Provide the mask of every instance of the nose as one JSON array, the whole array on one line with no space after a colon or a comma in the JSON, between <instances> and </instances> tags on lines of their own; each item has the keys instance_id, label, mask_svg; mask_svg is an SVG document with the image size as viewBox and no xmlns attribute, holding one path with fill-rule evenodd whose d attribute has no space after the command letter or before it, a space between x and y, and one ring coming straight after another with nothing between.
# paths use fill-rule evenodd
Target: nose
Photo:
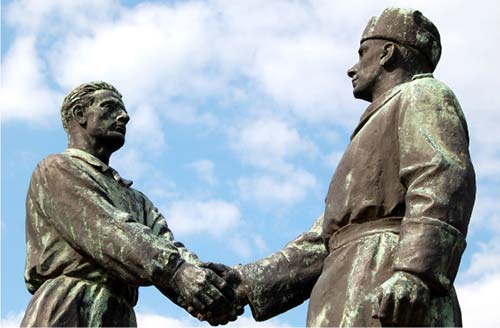
<instances>
[{"instance_id":1,"label":"nose","mask_svg":"<svg viewBox=\"0 0 500 328\"><path fill-rule=\"evenodd\" d=\"M353 78L357 71L357 64L354 65L350 68L348 69L347 74L350 78Z\"/></svg>"},{"instance_id":2,"label":"nose","mask_svg":"<svg viewBox=\"0 0 500 328\"><path fill-rule=\"evenodd\" d=\"M119 116L118 114L117 121L119 121L120 123L127 124L129 122L130 118L126 111L122 110L121 109Z\"/></svg>"}]
</instances>

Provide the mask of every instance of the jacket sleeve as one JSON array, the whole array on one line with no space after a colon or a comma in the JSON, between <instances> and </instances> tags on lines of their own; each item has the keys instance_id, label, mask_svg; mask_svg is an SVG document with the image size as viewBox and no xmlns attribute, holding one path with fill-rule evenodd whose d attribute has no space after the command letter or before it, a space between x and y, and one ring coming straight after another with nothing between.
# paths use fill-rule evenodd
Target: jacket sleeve
<instances>
[{"instance_id":1,"label":"jacket sleeve","mask_svg":"<svg viewBox=\"0 0 500 328\"><path fill-rule=\"evenodd\" d=\"M281 250L267 257L250 264L244 265L241 269L244 283L249 287L248 297L253 316L258 321L263 321L286 311L302 303L309 298L313 287L321 272L324 260L327 255L327 251L323 241L321 232L323 221L323 215L321 215L309 231L300 235Z\"/></svg>"},{"instance_id":2,"label":"jacket sleeve","mask_svg":"<svg viewBox=\"0 0 500 328\"><path fill-rule=\"evenodd\" d=\"M424 279L436 293L446 293L454 281L465 245L465 237L475 197L475 176L468 149L469 142L467 128L460 106L453 93L444 85L433 79L424 79L412 83L402 92L399 132L400 164L400 178L407 191L405 199L406 208L400 231L400 239L393 269L410 272Z\"/></svg>"},{"instance_id":3,"label":"jacket sleeve","mask_svg":"<svg viewBox=\"0 0 500 328\"><path fill-rule=\"evenodd\" d=\"M153 229L142 223L140 219L116 207L107 194L105 189L89 174L63 156L57 155L48 158L41 162L35 171L31 182L29 194L41 213L68 244L83 255L90 258L131 285L146 285L169 286L170 278L181 263L184 261L175 243L169 238L153 233Z\"/></svg>"}]
</instances>

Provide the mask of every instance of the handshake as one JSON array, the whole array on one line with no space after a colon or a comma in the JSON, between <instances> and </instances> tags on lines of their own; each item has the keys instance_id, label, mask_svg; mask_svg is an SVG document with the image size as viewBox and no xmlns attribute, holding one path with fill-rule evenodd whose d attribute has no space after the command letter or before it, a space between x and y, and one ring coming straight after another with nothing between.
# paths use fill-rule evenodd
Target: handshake
<instances>
[{"instance_id":1,"label":"handshake","mask_svg":"<svg viewBox=\"0 0 500 328\"><path fill-rule=\"evenodd\" d=\"M207 321L213 326L226 324L230 321L234 321L239 315L243 314L245 305L248 304L246 287L242 282L241 274L237 268L232 268L221 264L209 262L197 266L184 262L177 270L172 278L171 285L177 295L177 304L181 306L193 316L202 321Z\"/></svg>"}]
</instances>

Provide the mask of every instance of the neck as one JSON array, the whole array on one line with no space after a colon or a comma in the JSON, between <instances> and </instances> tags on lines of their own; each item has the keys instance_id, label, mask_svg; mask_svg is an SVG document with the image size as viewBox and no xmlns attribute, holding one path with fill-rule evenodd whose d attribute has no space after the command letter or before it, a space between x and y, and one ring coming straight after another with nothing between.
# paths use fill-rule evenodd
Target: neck
<instances>
[{"instance_id":1,"label":"neck","mask_svg":"<svg viewBox=\"0 0 500 328\"><path fill-rule=\"evenodd\" d=\"M109 161L110 157L113 152L107 147L101 144L95 139L85 138L79 135L70 135L69 139L68 148L74 148L82 150L96 157L100 160L107 165L109 165Z\"/></svg>"},{"instance_id":2,"label":"neck","mask_svg":"<svg viewBox=\"0 0 500 328\"><path fill-rule=\"evenodd\" d=\"M400 84L407 82L411 80L414 74L405 70L401 69L396 69L390 72L387 72L380 77L379 83L378 87L374 89L373 94L372 101L376 99L387 91Z\"/></svg>"}]
</instances>

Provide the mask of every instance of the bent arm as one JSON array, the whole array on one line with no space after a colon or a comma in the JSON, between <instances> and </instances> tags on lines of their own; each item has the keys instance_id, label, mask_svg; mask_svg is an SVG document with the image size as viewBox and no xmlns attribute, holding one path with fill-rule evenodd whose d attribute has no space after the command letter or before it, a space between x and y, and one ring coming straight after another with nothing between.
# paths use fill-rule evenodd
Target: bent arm
<instances>
[{"instance_id":1,"label":"bent arm","mask_svg":"<svg viewBox=\"0 0 500 328\"><path fill-rule=\"evenodd\" d=\"M95 178L60 155L41 162L35 171L30 187L29 195L43 215L69 245L84 256L88 257L123 280L132 285L151 285L168 286L172 275L184 260L176 246L167 238L162 238L154 233L151 228L141 223L140 219L116 207L108 196L105 189L97 182Z\"/></svg>"},{"instance_id":2,"label":"bent arm","mask_svg":"<svg viewBox=\"0 0 500 328\"><path fill-rule=\"evenodd\" d=\"M443 85L424 84L409 90L402 104L399 135L400 149L400 178L407 189L406 200L406 211L401 227L399 245L393 269L413 273L426 281L435 292L447 292L454 280L465 245L465 238L475 196L475 179L473 167L469 157L467 128L459 104L452 92Z\"/></svg>"}]
</instances>

